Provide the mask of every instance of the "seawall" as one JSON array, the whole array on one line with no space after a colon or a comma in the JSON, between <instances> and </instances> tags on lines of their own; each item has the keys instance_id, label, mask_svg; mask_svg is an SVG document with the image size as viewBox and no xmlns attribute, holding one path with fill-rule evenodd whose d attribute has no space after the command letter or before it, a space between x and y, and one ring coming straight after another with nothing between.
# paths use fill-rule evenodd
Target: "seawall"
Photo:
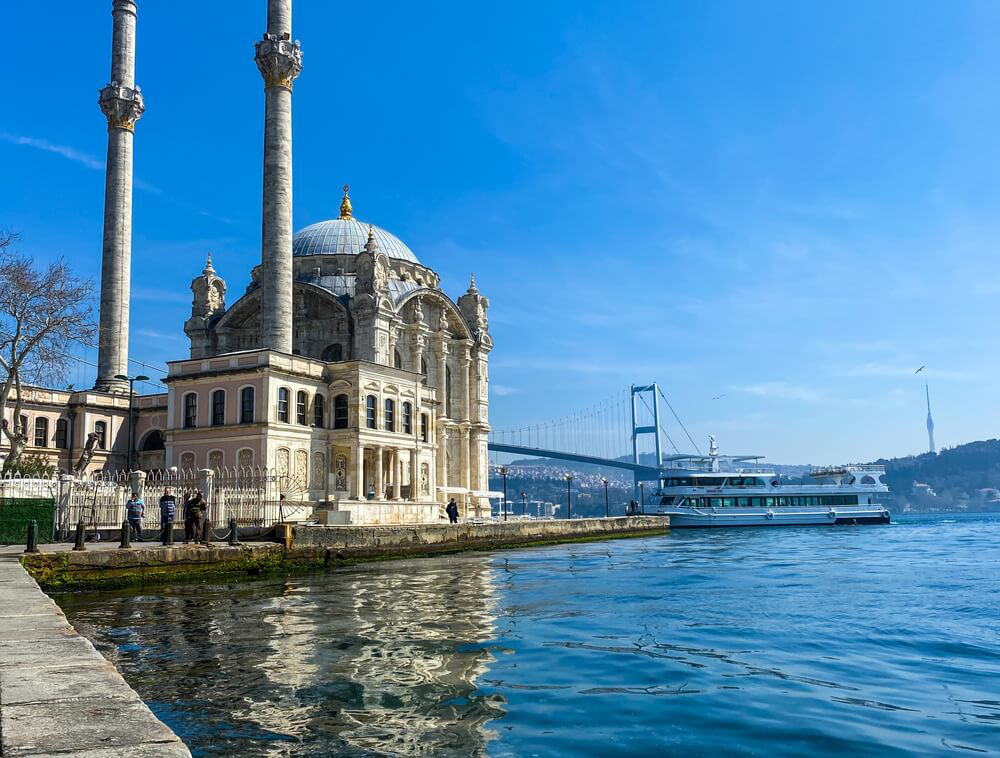
<instances>
[{"instance_id":1,"label":"seawall","mask_svg":"<svg viewBox=\"0 0 1000 758\"><path fill-rule=\"evenodd\" d=\"M483 523L382 526L357 526L277 525L278 543L247 543L236 547L224 544L163 546L146 542L124 550L106 542L79 552L64 546L44 546L42 553L21 556L23 565L45 590L68 591L210 578L216 576L253 576L321 570L357 562L452 553L473 550L489 550L665 534L669 529L668 517L640 516L624 518L521 521Z\"/></svg>"},{"instance_id":2,"label":"seawall","mask_svg":"<svg viewBox=\"0 0 1000 758\"><path fill-rule=\"evenodd\" d=\"M161 723L109 662L69 624L59 607L44 593L13 556L0 555L0 736L0 754L5 758L58 755L98 758L105 756L190 757L190 751L168 727Z\"/></svg>"}]
</instances>

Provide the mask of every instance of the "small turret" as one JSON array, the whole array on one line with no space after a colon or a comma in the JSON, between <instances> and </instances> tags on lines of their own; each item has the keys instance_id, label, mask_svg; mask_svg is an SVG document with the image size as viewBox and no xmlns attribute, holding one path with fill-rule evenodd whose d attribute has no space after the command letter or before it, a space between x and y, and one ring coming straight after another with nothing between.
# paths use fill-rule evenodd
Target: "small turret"
<instances>
[{"instance_id":1,"label":"small turret","mask_svg":"<svg viewBox=\"0 0 1000 758\"><path fill-rule=\"evenodd\" d=\"M193 294L191 316L184 324L184 332L191 340L191 358L202 357L209 354L214 354L212 342L214 337L209 328L226 310L225 298L226 290L226 282L215 272L210 252L202 274L192 280L191 289Z\"/></svg>"},{"instance_id":2,"label":"small turret","mask_svg":"<svg viewBox=\"0 0 1000 758\"><path fill-rule=\"evenodd\" d=\"M471 274L468 291L458 299L457 303L463 315L473 330L480 335L485 335L489 329L487 313L489 301L486 297L482 296L477 288L474 274Z\"/></svg>"}]
</instances>

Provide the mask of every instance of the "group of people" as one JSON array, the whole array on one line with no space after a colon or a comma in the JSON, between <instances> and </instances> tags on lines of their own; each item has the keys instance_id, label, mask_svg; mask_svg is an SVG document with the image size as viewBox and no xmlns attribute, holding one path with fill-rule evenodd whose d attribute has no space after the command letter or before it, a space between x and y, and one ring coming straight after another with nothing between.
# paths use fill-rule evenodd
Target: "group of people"
<instances>
[{"instance_id":1,"label":"group of people","mask_svg":"<svg viewBox=\"0 0 1000 758\"><path fill-rule=\"evenodd\" d=\"M192 493L186 493L183 502L184 534L184 545L194 540L197 543L201 539L208 508L208 504L203 492L199 489ZM145 504L138 492L133 492L126 504L126 517L128 521L132 539L139 542L143 541L142 532L142 522L145 510ZM160 540L164 539L168 528L173 528L177 511L177 499L171 487L166 487L159 500L160 516Z\"/></svg>"}]
</instances>

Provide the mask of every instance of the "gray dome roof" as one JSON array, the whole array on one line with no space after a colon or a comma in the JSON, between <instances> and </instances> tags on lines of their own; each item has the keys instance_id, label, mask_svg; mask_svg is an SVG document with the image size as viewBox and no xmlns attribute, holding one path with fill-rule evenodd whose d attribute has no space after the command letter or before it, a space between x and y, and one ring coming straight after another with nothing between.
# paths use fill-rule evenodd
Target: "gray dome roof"
<instances>
[{"instance_id":1,"label":"gray dome roof","mask_svg":"<svg viewBox=\"0 0 1000 758\"><path fill-rule=\"evenodd\" d=\"M351 218L340 218L319 222L303 228L293 236L293 255L297 256L342 254L343 255L356 255L363 250L368 238L368 224ZM383 229L373 225L373 231L379 250L391 258L417 263L417 258L409 248L394 235Z\"/></svg>"}]
</instances>

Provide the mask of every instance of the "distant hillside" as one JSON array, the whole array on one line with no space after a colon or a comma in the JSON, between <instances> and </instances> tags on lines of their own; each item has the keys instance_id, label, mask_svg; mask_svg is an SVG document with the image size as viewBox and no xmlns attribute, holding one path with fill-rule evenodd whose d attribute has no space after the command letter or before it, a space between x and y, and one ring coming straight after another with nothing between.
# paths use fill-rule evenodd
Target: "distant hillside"
<instances>
[{"instance_id":1,"label":"distant hillside","mask_svg":"<svg viewBox=\"0 0 1000 758\"><path fill-rule=\"evenodd\" d=\"M885 482L889 485L893 510L979 510L1000 508L1000 440L992 439L969 443L946 449L935 455L929 453L916 456L878 460L886 469Z\"/></svg>"}]
</instances>

